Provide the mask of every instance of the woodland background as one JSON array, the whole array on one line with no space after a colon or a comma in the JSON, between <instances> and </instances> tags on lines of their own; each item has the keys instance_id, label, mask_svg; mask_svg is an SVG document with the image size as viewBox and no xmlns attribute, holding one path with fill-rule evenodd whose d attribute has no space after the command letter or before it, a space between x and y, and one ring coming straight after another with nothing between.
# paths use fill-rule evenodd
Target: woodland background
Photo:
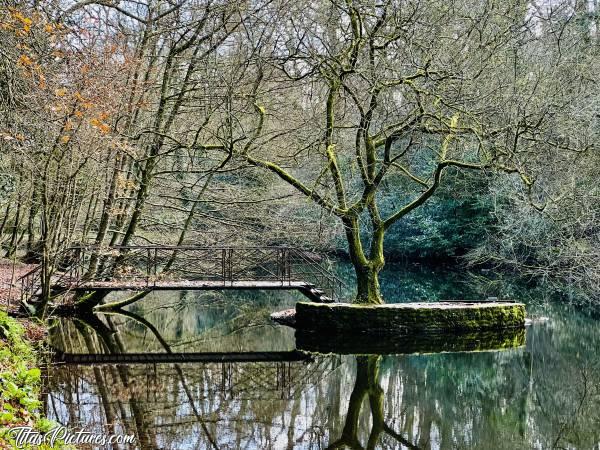
<instances>
[{"instance_id":1,"label":"woodland background","mask_svg":"<svg viewBox=\"0 0 600 450\"><path fill-rule=\"evenodd\" d=\"M344 225L333 212L261 162L273 161L326 200L335 198L336 180L328 151L334 148L349 194L360 188L361 158L355 155L366 121L396 148L398 158L379 189L378 209L391 212L430 188L440 146L448 145L461 162L447 168L434 194L387 230L384 247L386 260L470 266L501 272L512 272L576 288L580 297L597 300L600 284L600 157L598 150L600 17L596 1L501 2L454 0L367 2L260 0L34 1L2 1L0 12L0 244L3 257L50 264L59 251L75 243L114 245L155 243L209 245L290 245L348 256ZM411 115L415 106L426 119L395 134L395 125ZM359 226L367 231L372 225L367 214L358 216ZM373 164L384 161L383 150L376 150ZM329 123L329 99L336 104ZM372 103L378 88L382 94Z\"/></svg>"}]
</instances>

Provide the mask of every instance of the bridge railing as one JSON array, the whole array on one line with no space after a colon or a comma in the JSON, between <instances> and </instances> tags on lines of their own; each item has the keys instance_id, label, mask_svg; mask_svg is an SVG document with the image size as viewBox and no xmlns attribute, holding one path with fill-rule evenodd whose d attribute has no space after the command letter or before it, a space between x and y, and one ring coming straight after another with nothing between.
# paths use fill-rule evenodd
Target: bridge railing
<instances>
[{"instance_id":1,"label":"bridge railing","mask_svg":"<svg viewBox=\"0 0 600 450\"><path fill-rule=\"evenodd\" d=\"M323 266L325 262L320 256L300 249L292 248L290 251L290 266L294 267L295 276L311 283L318 287L322 288L327 295L334 301L338 301L346 284L335 274L331 268Z\"/></svg>"},{"instance_id":2,"label":"bridge railing","mask_svg":"<svg viewBox=\"0 0 600 450\"><path fill-rule=\"evenodd\" d=\"M20 283L21 301L29 302L34 296L40 294L38 292L41 288L42 274L41 270L41 266L37 266L22 276L17 280Z\"/></svg>"},{"instance_id":3,"label":"bridge railing","mask_svg":"<svg viewBox=\"0 0 600 450\"><path fill-rule=\"evenodd\" d=\"M323 265L323 259L317 255L296 248L284 247L210 247L188 246L82 246L72 247L61 254L57 261L56 279L64 286L71 287L96 281L127 280L149 289L164 280L173 281L211 281L225 284L242 281L264 281L279 282L283 285L301 281L309 283L322 290L326 295L335 300L343 287L343 282L330 270ZM22 282L26 291L31 293L35 291L36 274L33 270L29 276L25 276Z\"/></svg>"}]
</instances>

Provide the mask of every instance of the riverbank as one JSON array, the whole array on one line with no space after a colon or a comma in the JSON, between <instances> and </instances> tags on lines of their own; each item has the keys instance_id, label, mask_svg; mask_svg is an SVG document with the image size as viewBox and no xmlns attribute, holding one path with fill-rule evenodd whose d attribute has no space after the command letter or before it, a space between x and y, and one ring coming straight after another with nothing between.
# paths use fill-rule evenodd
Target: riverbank
<instances>
[{"instance_id":1,"label":"riverbank","mask_svg":"<svg viewBox=\"0 0 600 450\"><path fill-rule=\"evenodd\" d=\"M6 312L0 310L0 448L18 448L10 430L15 427L31 427L40 432L47 432L53 427L53 423L44 418L40 412L42 404L40 400L41 380L41 372L38 366L38 352L35 348L35 344L26 338L26 328L14 318L9 317ZM41 445L39 449L64 448L59 446L52 447ZM34 448L25 446L24 448Z\"/></svg>"},{"instance_id":2,"label":"riverbank","mask_svg":"<svg viewBox=\"0 0 600 450\"><path fill-rule=\"evenodd\" d=\"M21 293L18 280L24 275L35 267L35 265L22 263L18 261L14 261L7 259L0 258L0 310L8 312L9 314L16 313L19 307L19 302Z\"/></svg>"},{"instance_id":3,"label":"riverbank","mask_svg":"<svg viewBox=\"0 0 600 450\"><path fill-rule=\"evenodd\" d=\"M59 444L52 446L45 444L37 446L28 445L18 446L10 430L16 427L30 427L37 432L46 433L56 425L42 415L41 390L40 350L41 342L46 334L45 328L31 320L17 319L8 315L17 311L20 292L13 281L30 269L27 265L21 264L13 265L5 260L0 262L0 449L28 448L45 449L65 449L70 447Z\"/></svg>"}]
</instances>

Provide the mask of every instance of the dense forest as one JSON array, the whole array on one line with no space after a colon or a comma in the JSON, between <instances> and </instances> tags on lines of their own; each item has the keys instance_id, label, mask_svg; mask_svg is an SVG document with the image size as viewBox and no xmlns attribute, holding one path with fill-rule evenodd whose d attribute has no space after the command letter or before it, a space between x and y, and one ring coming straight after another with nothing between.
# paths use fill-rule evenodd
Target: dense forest
<instances>
[{"instance_id":1,"label":"dense forest","mask_svg":"<svg viewBox=\"0 0 600 450\"><path fill-rule=\"evenodd\" d=\"M75 243L108 246L152 243L210 245L286 245L346 256L356 269L358 301L381 303L378 275L387 260L474 265L572 285L588 298L596 300L600 281L599 175L598 134L599 14L594 3L579 0L479 2L461 0L303 1L273 0L21 1L3 0L0 12L0 241L2 257L43 264L46 281L57 268L57 254Z\"/></svg>"},{"instance_id":2,"label":"dense forest","mask_svg":"<svg viewBox=\"0 0 600 450\"><path fill-rule=\"evenodd\" d=\"M600 8L596 0L0 0L0 448L32 449L330 449L600 449L600 150Z\"/></svg>"}]
</instances>

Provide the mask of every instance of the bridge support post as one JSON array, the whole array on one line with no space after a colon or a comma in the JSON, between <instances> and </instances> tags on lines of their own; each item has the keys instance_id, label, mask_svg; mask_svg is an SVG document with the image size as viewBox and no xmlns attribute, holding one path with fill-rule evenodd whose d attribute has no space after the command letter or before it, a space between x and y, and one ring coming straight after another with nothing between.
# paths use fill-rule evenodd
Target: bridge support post
<instances>
[{"instance_id":1,"label":"bridge support post","mask_svg":"<svg viewBox=\"0 0 600 450\"><path fill-rule=\"evenodd\" d=\"M150 265L151 265L150 260L151 251L149 247L146 251L147 255L146 256L146 275L145 279L146 283L146 287L148 287L149 283Z\"/></svg>"},{"instance_id":2,"label":"bridge support post","mask_svg":"<svg viewBox=\"0 0 600 450\"><path fill-rule=\"evenodd\" d=\"M231 283L233 282L233 272L232 267L233 253L233 249L229 248L225 249L222 249L222 274L223 284L226 285L228 281Z\"/></svg>"},{"instance_id":3,"label":"bridge support post","mask_svg":"<svg viewBox=\"0 0 600 450\"><path fill-rule=\"evenodd\" d=\"M223 284L225 284L226 278L226 249L222 249L221 252L221 265L222 273L221 273Z\"/></svg>"},{"instance_id":4,"label":"bridge support post","mask_svg":"<svg viewBox=\"0 0 600 450\"><path fill-rule=\"evenodd\" d=\"M291 276L292 264L290 256L290 250L285 248L281 249L281 268L280 266L281 274L281 279L283 285L286 281L288 285L291 284Z\"/></svg>"},{"instance_id":5,"label":"bridge support post","mask_svg":"<svg viewBox=\"0 0 600 450\"><path fill-rule=\"evenodd\" d=\"M234 251L231 247L228 251L229 252L228 263L229 268L228 272L229 278L230 283L233 284L233 257Z\"/></svg>"}]
</instances>

